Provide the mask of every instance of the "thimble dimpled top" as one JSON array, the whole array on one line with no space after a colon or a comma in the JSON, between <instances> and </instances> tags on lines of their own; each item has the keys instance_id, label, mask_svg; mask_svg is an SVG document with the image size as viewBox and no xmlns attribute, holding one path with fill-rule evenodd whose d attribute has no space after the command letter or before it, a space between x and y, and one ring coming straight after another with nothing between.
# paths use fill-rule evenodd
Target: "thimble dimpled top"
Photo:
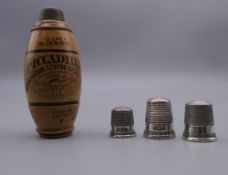
<instances>
[{"instance_id":1,"label":"thimble dimpled top","mask_svg":"<svg viewBox=\"0 0 228 175\"><path fill-rule=\"evenodd\" d=\"M175 134L172 123L173 123L172 111L171 106L171 102L169 99L160 97L155 97L157 98L152 98L147 101L147 105L145 121L146 125L144 133L144 136L147 138L153 138L157 139L168 138L174 138L175 136Z\"/></svg>"},{"instance_id":2,"label":"thimble dimpled top","mask_svg":"<svg viewBox=\"0 0 228 175\"><path fill-rule=\"evenodd\" d=\"M117 107L112 110L111 123L112 128L110 134L111 137L118 138L132 137L136 136L135 130L134 130L133 126L134 124L133 111L131 108L122 106L118 106L120 107Z\"/></svg>"},{"instance_id":3,"label":"thimble dimpled top","mask_svg":"<svg viewBox=\"0 0 228 175\"><path fill-rule=\"evenodd\" d=\"M185 129L183 133L183 137L185 140L199 142L208 142L215 141L216 139L216 135L213 128L214 124L213 113L213 109L212 104L204 100L195 100L191 101L185 105Z\"/></svg>"}]
</instances>

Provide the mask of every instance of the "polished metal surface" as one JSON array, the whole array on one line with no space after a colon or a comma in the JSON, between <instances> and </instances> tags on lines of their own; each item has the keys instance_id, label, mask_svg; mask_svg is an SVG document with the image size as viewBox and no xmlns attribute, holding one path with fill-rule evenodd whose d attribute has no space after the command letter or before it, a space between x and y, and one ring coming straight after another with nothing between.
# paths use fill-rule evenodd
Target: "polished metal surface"
<instances>
[{"instance_id":1,"label":"polished metal surface","mask_svg":"<svg viewBox=\"0 0 228 175\"><path fill-rule=\"evenodd\" d=\"M146 126L145 127L144 136L147 138L159 139L163 139L174 138L175 136L175 132L173 128L173 119L171 106L171 102L169 99L160 97L155 97L157 98L152 98L147 101L147 104L145 122Z\"/></svg>"},{"instance_id":2,"label":"polished metal surface","mask_svg":"<svg viewBox=\"0 0 228 175\"><path fill-rule=\"evenodd\" d=\"M136 133L133 126L134 126L134 122L133 111L131 108L122 106L121 106L114 108L112 111L111 121L111 125L112 129L111 128L110 136L114 138L123 138L132 137L136 136Z\"/></svg>"},{"instance_id":3,"label":"polished metal surface","mask_svg":"<svg viewBox=\"0 0 228 175\"><path fill-rule=\"evenodd\" d=\"M186 141L203 142L210 142L215 141L217 140L216 135L214 130L214 126L213 109L212 104L204 100L195 100L191 101L185 105L185 128L183 134L183 139L188 140Z\"/></svg>"}]
</instances>

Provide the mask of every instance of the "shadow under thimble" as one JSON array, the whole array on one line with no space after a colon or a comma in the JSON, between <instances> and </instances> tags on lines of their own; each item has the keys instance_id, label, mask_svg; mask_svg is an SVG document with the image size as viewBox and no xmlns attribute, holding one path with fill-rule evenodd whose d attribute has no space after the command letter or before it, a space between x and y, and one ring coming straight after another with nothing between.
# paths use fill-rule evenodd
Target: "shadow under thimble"
<instances>
[{"instance_id":1,"label":"shadow under thimble","mask_svg":"<svg viewBox=\"0 0 228 175\"><path fill-rule=\"evenodd\" d=\"M146 115L145 119L146 127L145 125L144 137L148 138L159 139L166 139L175 138L175 132L173 128L173 118L172 114L171 103L169 99L160 97L156 97L158 98L152 98L147 101Z\"/></svg>"},{"instance_id":2,"label":"shadow under thimble","mask_svg":"<svg viewBox=\"0 0 228 175\"><path fill-rule=\"evenodd\" d=\"M110 136L114 138L123 138L132 137L136 136L136 133L134 129L134 122L133 111L131 108L122 106L121 106L114 108L112 111L111 121L111 125L112 129L111 128Z\"/></svg>"},{"instance_id":3,"label":"shadow under thimble","mask_svg":"<svg viewBox=\"0 0 228 175\"><path fill-rule=\"evenodd\" d=\"M192 101L191 101L185 105L185 118L184 120L185 124L185 128L183 134L183 139L188 140L186 141L203 142L212 142L217 140L216 135L214 129L213 106L209 102L202 100L194 100Z\"/></svg>"}]
</instances>

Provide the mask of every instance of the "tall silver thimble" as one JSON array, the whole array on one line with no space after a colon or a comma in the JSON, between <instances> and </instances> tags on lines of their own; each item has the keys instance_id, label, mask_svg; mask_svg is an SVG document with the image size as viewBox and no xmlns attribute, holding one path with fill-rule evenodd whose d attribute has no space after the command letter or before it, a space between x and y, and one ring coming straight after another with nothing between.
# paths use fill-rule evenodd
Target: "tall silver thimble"
<instances>
[{"instance_id":1,"label":"tall silver thimble","mask_svg":"<svg viewBox=\"0 0 228 175\"><path fill-rule=\"evenodd\" d=\"M145 128L144 135L146 138L163 139L174 138L175 136L175 132L173 128L173 119L171 106L171 102L169 99L160 97L155 97L157 98L152 98L147 101L146 115L145 120L146 125Z\"/></svg>"},{"instance_id":2,"label":"tall silver thimble","mask_svg":"<svg viewBox=\"0 0 228 175\"><path fill-rule=\"evenodd\" d=\"M183 133L183 137L185 140L199 142L209 142L216 141L216 135L214 129L213 109L212 104L206 101L202 100L195 100L191 101L185 105L185 120L184 118L185 128Z\"/></svg>"},{"instance_id":3,"label":"tall silver thimble","mask_svg":"<svg viewBox=\"0 0 228 175\"><path fill-rule=\"evenodd\" d=\"M114 108L111 113L111 124L112 130L111 128L110 136L114 138L121 138L132 137L136 136L136 134L133 125L134 127L134 122L133 111L131 108L122 106L121 106Z\"/></svg>"}]
</instances>

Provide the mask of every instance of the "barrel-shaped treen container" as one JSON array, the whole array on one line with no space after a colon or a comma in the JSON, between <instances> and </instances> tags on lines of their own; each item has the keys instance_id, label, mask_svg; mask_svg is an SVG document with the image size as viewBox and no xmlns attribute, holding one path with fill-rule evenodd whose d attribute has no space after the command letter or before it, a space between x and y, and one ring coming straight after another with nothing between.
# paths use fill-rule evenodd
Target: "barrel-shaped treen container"
<instances>
[{"instance_id":1,"label":"barrel-shaped treen container","mask_svg":"<svg viewBox=\"0 0 228 175\"><path fill-rule=\"evenodd\" d=\"M55 9L45 9L41 12L40 19L32 28L24 64L24 70L25 88L31 114L37 127L37 131L41 136L48 137L61 137L70 135L74 129L74 123L78 112L81 87L81 73L78 49L76 42L74 38L72 29L64 21L64 19L62 11Z\"/></svg>"}]
</instances>

